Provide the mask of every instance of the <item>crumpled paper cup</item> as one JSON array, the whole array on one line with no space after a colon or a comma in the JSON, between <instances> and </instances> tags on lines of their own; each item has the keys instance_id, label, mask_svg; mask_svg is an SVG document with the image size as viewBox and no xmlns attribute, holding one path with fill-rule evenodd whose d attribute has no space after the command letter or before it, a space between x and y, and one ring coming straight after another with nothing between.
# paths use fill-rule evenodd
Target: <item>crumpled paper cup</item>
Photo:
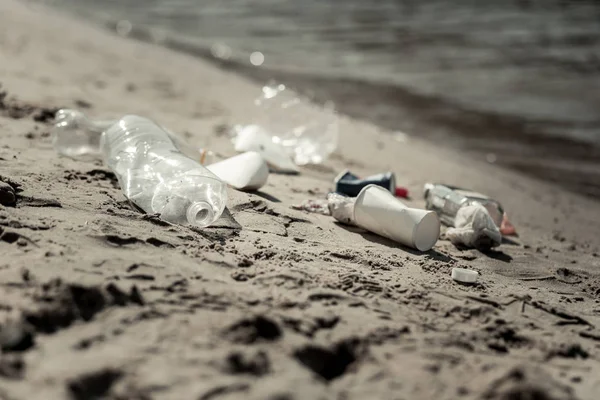
<instances>
[{"instance_id":1,"label":"crumpled paper cup","mask_svg":"<svg viewBox=\"0 0 600 400\"><path fill-rule=\"evenodd\" d=\"M256 152L247 152L242 154L235 156L207 166L207 168L223 181L234 188L240 190L257 190L266 184L269 172L266 162L260 154Z\"/></svg>"}]
</instances>

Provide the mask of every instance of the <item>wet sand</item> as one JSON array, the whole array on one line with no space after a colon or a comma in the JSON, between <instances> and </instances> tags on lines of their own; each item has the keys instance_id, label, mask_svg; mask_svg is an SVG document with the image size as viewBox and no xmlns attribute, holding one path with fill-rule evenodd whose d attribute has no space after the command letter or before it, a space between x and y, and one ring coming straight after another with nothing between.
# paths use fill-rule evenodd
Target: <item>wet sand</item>
<instances>
[{"instance_id":1,"label":"wet sand","mask_svg":"<svg viewBox=\"0 0 600 400\"><path fill-rule=\"evenodd\" d=\"M77 107L98 118L133 113L149 116L200 146L208 147L225 157L234 153L222 127L251 120L249 106L261 87L254 82L193 57L111 35L41 9L31 10L12 0L0 2L0 77L3 93L0 108L0 157L1 193L16 192L16 204L3 194L0 210L0 399L229 399L242 397L256 399L429 399L502 399L532 396L543 399L595 399L600 388L600 248L600 207L596 201L476 159L465 163L465 154L409 137L401 142L386 129L342 115L340 125L342 143L333 157L322 166L303 168L300 176L271 175L263 191L250 194L229 190L228 215L212 228L201 230L169 225L130 208L113 175L100 162L59 158L51 147L52 112L61 107ZM363 231L338 225L330 217L300 212L289 208L305 199L322 197L331 189L333 177L344 167L363 175L391 169L412 194L411 205L424 206L419 192L426 181L445 181L490 194L502 202L520 233L494 252L460 251L442 238L431 252L419 253ZM480 271L478 284L466 287L450 281L450 269L459 266Z\"/></svg>"}]
</instances>

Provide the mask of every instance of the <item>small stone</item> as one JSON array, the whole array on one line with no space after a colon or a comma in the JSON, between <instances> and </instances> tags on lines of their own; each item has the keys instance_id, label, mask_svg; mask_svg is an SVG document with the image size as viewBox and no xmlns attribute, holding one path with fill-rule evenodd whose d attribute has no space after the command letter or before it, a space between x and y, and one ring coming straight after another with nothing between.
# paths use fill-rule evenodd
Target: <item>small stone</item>
<instances>
[{"instance_id":1,"label":"small stone","mask_svg":"<svg viewBox=\"0 0 600 400\"><path fill-rule=\"evenodd\" d=\"M16 203L16 197L15 192L12 186L4 182L0 181L0 203L4 206L14 206Z\"/></svg>"},{"instance_id":2,"label":"small stone","mask_svg":"<svg viewBox=\"0 0 600 400\"><path fill-rule=\"evenodd\" d=\"M253 263L250 259L246 258L245 258L238 262L238 267L245 268L249 267L253 265Z\"/></svg>"},{"instance_id":3,"label":"small stone","mask_svg":"<svg viewBox=\"0 0 600 400\"><path fill-rule=\"evenodd\" d=\"M0 327L0 347L3 352L19 352L24 351L30 348L34 345L34 336L31 327L21 321L9 321Z\"/></svg>"},{"instance_id":4,"label":"small stone","mask_svg":"<svg viewBox=\"0 0 600 400\"><path fill-rule=\"evenodd\" d=\"M92 106L93 105L89 102L81 99L76 99L75 101L75 105L80 108L87 109L91 108Z\"/></svg>"}]
</instances>

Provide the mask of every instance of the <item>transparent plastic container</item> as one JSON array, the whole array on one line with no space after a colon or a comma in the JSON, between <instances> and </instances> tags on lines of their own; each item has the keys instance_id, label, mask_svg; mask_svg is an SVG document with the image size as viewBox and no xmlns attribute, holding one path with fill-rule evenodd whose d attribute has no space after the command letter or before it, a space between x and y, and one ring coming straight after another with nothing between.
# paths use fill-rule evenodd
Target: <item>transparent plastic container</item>
<instances>
[{"instance_id":1,"label":"transparent plastic container","mask_svg":"<svg viewBox=\"0 0 600 400\"><path fill-rule=\"evenodd\" d=\"M424 187L424 195L427 209L436 211L442 222L449 226L455 227L455 219L459 209L467 205L480 204L485 207L497 227L501 227L504 215L503 207L495 200L483 194L447 185L427 183Z\"/></svg>"},{"instance_id":2,"label":"transparent plastic container","mask_svg":"<svg viewBox=\"0 0 600 400\"><path fill-rule=\"evenodd\" d=\"M127 198L147 213L159 213L162 219L171 223L188 224L200 227L206 227L218 219L225 208L227 196L226 185L197 161L186 156L179 150L168 132L150 120L137 116L130 115L122 118L116 123L107 128L101 136L100 147L105 163L114 171Z\"/></svg>"},{"instance_id":3,"label":"transparent plastic container","mask_svg":"<svg viewBox=\"0 0 600 400\"><path fill-rule=\"evenodd\" d=\"M338 143L338 118L334 110L333 103L328 103L323 107L316 106L307 100L302 99L282 84L270 84L263 87L261 95L254 101L259 110L255 114L255 119L251 122L261 127L272 136L273 142L281 144L288 152L297 165L314 164L322 163L336 148Z\"/></svg>"},{"instance_id":4,"label":"transparent plastic container","mask_svg":"<svg viewBox=\"0 0 600 400\"><path fill-rule=\"evenodd\" d=\"M90 120L81 111L66 109L61 109L56 113L55 118L56 122L52 132L52 142L53 146L58 153L70 157L76 157L91 154L99 154L100 139L103 132L105 130L116 122L116 120Z\"/></svg>"},{"instance_id":5,"label":"transparent plastic container","mask_svg":"<svg viewBox=\"0 0 600 400\"><path fill-rule=\"evenodd\" d=\"M117 119L109 120L100 120L90 119L83 113L79 111L70 109L60 109L55 116L55 123L52 133L53 146L58 153L72 158L76 158L87 155L100 155L100 137L104 131L117 122ZM194 159L198 158L202 165L209 165L217 160L213 152L203 148L197 149L193 148L184 140L174 133L163 127L175 145L181 152L189 157Z\"/></svg>"}]
</instances>

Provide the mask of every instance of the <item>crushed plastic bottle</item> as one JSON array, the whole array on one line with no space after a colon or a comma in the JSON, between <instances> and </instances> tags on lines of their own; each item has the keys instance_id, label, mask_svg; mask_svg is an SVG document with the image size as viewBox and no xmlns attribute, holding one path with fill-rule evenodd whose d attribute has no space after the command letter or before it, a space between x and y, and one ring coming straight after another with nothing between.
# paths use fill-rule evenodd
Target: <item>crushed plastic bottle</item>
<instances>
[{"instance_id":1,"label":"crushed plastic bottle","mask_svg":"<svg viewBox=\"0 0 600 400\"><path fill-rule=\"evenodd\" d=\"M172 134L149 119L132 115L125 116L117 121L91 121L80 112L72 110L60 110L57 114L57 122L53 131L53 140L56 150L60 153L71 157L86 154L100 152L104 161L115 174L126 197L145 212L160 215L161 219L172 223L193 225L199 227L206 227L218 219L225 208L227 197L226 184L195 160L180 150Z\"/></svg>"},{"instance_id":2,"label":"crushed plastic bottle","mask_svg":"<svg viewBox=\"0 0 600 400\"><path fill-rule=\"evenodd\" d=\"M299 172L299 169L290 156L285 148L278 143L273 142L271 136L261 127L257 125L247 125L245 126L239 126L235 127L236 135L233 140L235 150L239 152L247 152L251 151L259 153L267 163L273 172L287 173L294 174Z\"/></svg>"},{"instance_id":3,"label":"crushed plastic bottle","mask_svg":"<svg viewBox=\"0 0 600 400\"><path fill-rule=\"evenodd\" d=\"M52 140L54 148L59 154L73 158L77 158L88 155L96 155L100 156L100 139L103 132L118 121L117 119L103 120L90 119L83 113L77 110L67 109L61 109L56 113L55 118L56 122L52 131ZM201 165L207 165L216 161L214 153L206 149L201 149L197 150L189 145L186 141L168 129L161 127L169 136L179 151L191 158L199 157Z\"/></svg>"},{"instance_id":4,"label":"crushed plastic bottle","mask_svg":"<svg viewBox=\"0 0 600 400\"><path fill-rule=\"evenodd\" d=\"M198 162L186 156L180 152L167 132L152 121L142 117L130 115L122 118L103 133L101 139L101 149L105 162L115 173L126 196L134 203L148 213L159 213L162 219L172 223L184 224L186 223L200 227L206 227L219 218L225 207L227 196L225 184Z\"/></svg>"},{"instance_id":5,"label":"crushed plastic bottle","mask_svg":"<svg viewBox=\"0 0 600 400\"><path fill-rule=\"evenodd\" d=\"M56 113L55 118L56 122L52 132L52 140L53 146L58 153L70 157L76 157L91 154L98 154L100 147L100 139L103 131L115 123L115 120L90 120L81 111L66 109L61 109Z\"/></svg>"},{"instance_id":6,"label":"crushed plastic bottle","mask_svg":"<svg viewBox=\"0 0 600 400\"><path fill-rule=\"evenodd\" d=\"M456 216L460 208L471 205L480 204L487 210L494 223L500 229L504 215L503 207L495 200L482 194L446 185L427 183L424 187L424 195L427 209L436 211L443 223L454 228L456 220Z\"/></svg>"},{"instance_id":7,"label":"crushed plastic bottle","mask_svg":"<svg viewBox=\"0 0 600 400\"><path fill-rule=\"evenodd\" d=\"M487 209L482 205L478 203L474 203L460 208L455 218L454 227L449 228L446 232L447 237L455 246L463 246L469 248L476 248L483 251L486 251L494 247L500 246L502 242L502 234L491 217Z\"/></svg>"},{"instance_id":8,"label":"crushed plastic bottle","mask_svg":"<svg viewBox=\"0 0 600 400\"><path fill-rule=\"evenodd\" d=\"M328 103L323 107L318 107L306 100L301 99L283 84L270 84L263 87L261 95L254 101L259 110L255 114L254 124L259 126L271 135L273 142L279 144L285 148L297 165L316 164L322 163L337 147L338 139L338 119L333 107L333 103Z\"/></svg>"}]
</instances>

